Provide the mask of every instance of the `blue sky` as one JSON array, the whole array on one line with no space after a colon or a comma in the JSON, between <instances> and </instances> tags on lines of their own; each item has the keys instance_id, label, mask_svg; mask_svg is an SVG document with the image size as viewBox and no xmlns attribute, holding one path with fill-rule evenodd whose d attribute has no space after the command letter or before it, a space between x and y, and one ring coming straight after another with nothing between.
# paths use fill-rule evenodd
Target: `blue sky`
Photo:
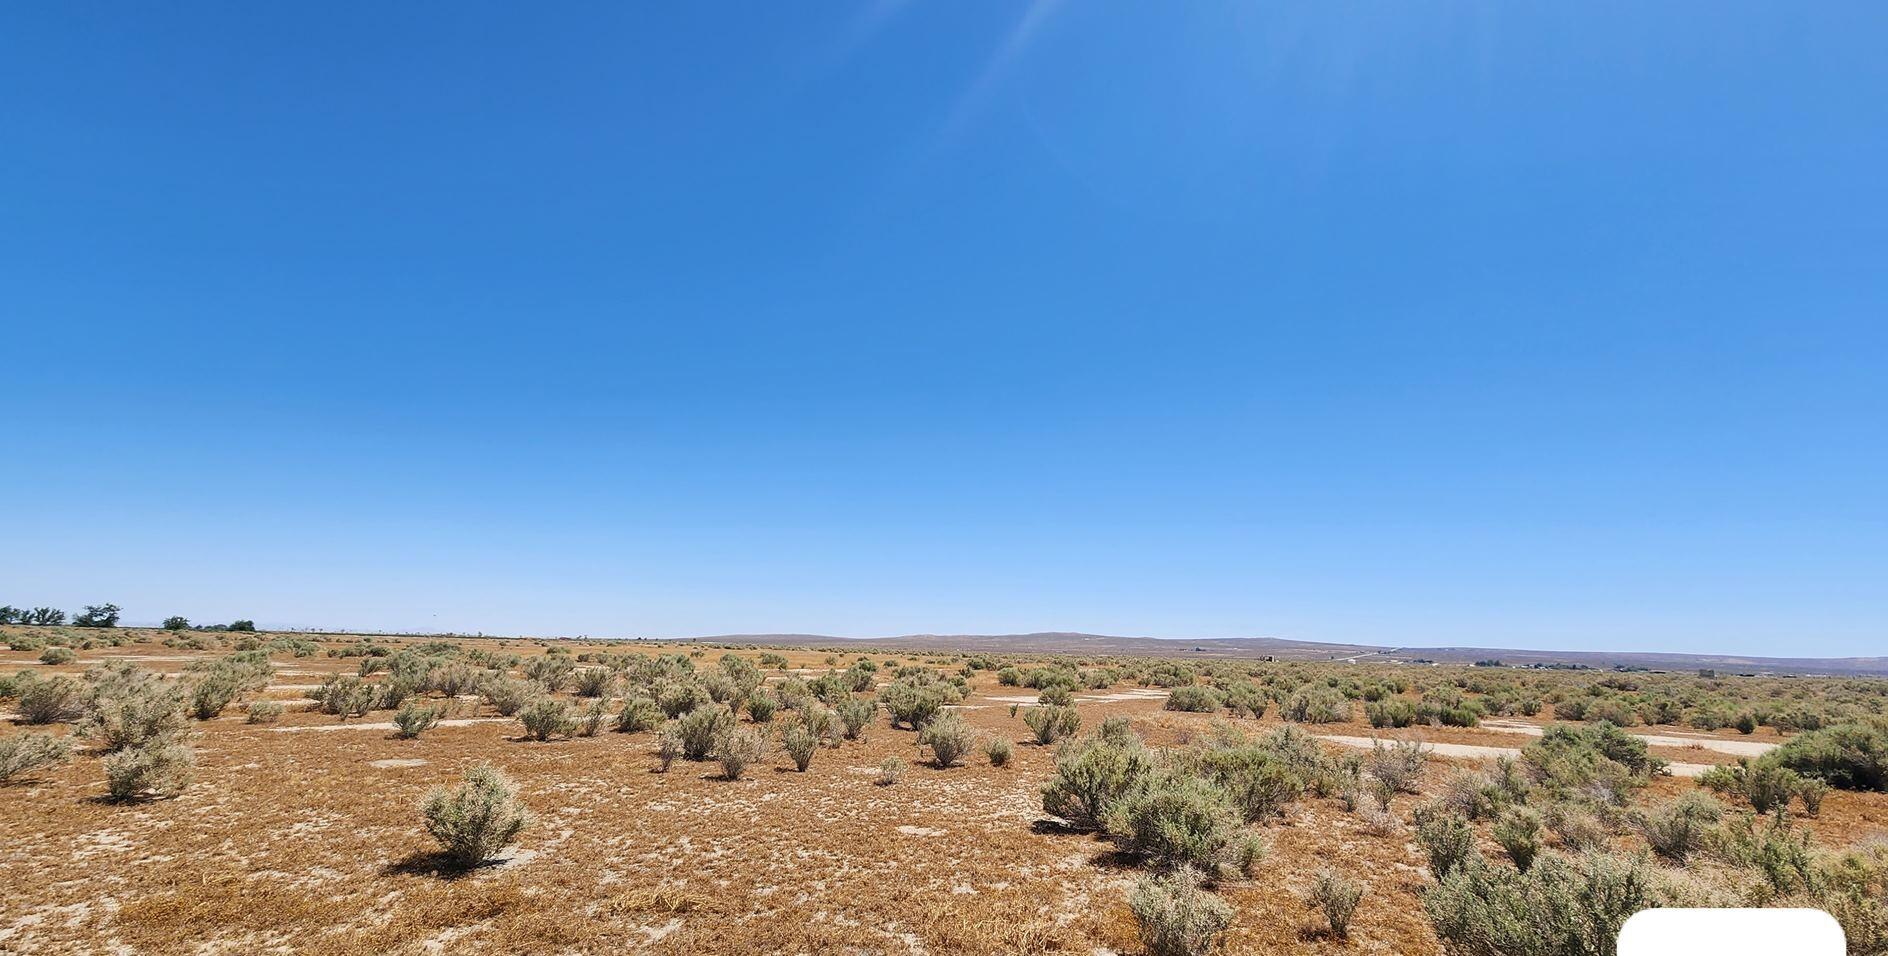
<instances>
[{"instance_id":1,"label":"blue sky","mask_svg":"<svg viewBox=\"0 0 1888 956\"><path fill-rule=\"evenodd\" d=\"M1888 648L1888 62L1880 4L1363 4L886 2L813 4L17 4L0 11L0 423L8 434L0 603L121 603L129 618L603 635L808 631L848 635L1065 629L1127 634L1834 655Z\"/></svg>"}]
</instances>

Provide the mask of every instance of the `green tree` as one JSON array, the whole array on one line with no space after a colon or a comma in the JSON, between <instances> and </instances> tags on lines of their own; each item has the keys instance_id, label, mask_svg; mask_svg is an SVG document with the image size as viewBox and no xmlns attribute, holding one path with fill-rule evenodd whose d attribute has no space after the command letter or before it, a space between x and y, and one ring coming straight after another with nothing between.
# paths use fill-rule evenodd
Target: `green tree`
<instances>
[{"instance_id":1,"label":"green tree","mask_svg":"<svg viewBox=\"0 0 1888 956\"><path fill-rule=\"evenodd\" d=\"M55 626L65 623L66 617L65 612L58 609L47 607L36 607L24 615L21 619L21 623L30 625Z\"/></svg>"},{"instance_id":2,"label":"green tree","mask_svg":"<svg viewBox=\"0 0 1888 956\"><path fill-rule=\"evenodd\" d=\"M120 618L120 607L114 604L109 604L87 606L83 612L73 618L73 624L78 627L97 628L116 627Z\"/></svg>"},{"instance_id":3,"label":"green tree","mask_svg":"<svg viewBox=\"0 0 1888 956\"><path fill-rule=\"evenodd\" d=\"M191 629L191 625L186 617L174 615L165 619L162 626L164 630L175 631L182 631Z\"/></svg>"}]
</instances>

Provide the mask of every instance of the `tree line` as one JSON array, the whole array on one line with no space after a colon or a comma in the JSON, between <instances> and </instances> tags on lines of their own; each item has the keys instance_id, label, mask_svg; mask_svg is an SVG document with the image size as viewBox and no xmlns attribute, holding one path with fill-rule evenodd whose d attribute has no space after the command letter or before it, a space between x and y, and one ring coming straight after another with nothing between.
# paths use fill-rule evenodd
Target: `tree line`
<instances>
[{"instance_id":1,"label":"tree line","mask_svg":"<svg viewBox=\"0 0 1888 956\"><path fill-rule=\"evenodd\" d=\"M51 607L18 608L11 605L0 605L0 625L58 626L68 624L68 616L65 611ZM89 605L80 613L70 616L69 623L76 627L103 628L115 627L119 625L121 608L117 604L106 603L99 605ZM257 628L252 620L240 619L227 624L194 625L184 616L173 615L165 619L161 628L173 631L213 631L254 632Z\"/></svg>"}]
</instances>

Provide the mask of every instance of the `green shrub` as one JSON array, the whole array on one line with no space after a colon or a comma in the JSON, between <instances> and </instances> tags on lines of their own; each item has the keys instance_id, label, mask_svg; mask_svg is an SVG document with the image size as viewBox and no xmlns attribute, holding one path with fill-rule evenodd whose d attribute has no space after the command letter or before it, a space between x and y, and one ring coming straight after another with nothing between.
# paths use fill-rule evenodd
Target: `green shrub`
<instances>
[{"instance_id":1,"label":"green shrub","mask_svg":"<svg viewBox=\"0 0 1888 956\"><path fill-rule=\"evenodd\" d=\"M1799 734L1764 758L1805 777L1816 778L1837 789L1867 791L1888 791L1888 721L1877 720L1842 724Z\"/></svg>"},{"instance_id":2,"label":"green shrub","mask_svg":"<svg viewBox=\"0 0 1888 956\"><path fill-rule=\"evenodd\" d=\"M107 751L114 752L181 735L187 730L183 691L175 682L162 679L152 673L121 662L95 669L86 676L91 688L88 712L79 727L81 732L97 738Z\"/></svg>"},{"instance_id":3,"label":"green shrub","mask_svg":"<svg viewBox=\"0 0 1888 956\"><path fill-rule=\"evenodd\" d=\"M668 722L663 725L657 735L659 767L661 772L667 772L675 759L683 753L684 741L680 727L674 722Z\"/></svg>"},{"instance_id":4,"label":"green shrub","mask_svg":"<svg viewBox=\"0 0 1888 956\"><path fill-rule=\"evenodd\" d=\"M931 748L935 764L941 769L953 766L972 750L975 740L973 732L957 711L946 711L926 724L919 734L919 745Z\"/></svg>"},{"instance_id":5,"label":"green shrub","mask_svg":"<svg viewBox=\"0 0 1888 956\"><path fill-rule=\"evenodd\" d=\"M766 737L760 729L734 725L730 719L729 726L721 732L715 746L715 757L722 766L724 779L734 781L739 780L746 767L764 758Z\"/></svg>"},{"instance_id":6,"label":"green shrub","mask_svg":"<svg viewBox=\"0 0 1888 956\"><path fill-rule=\"evenodd\" d=\"M48 665L57 665L70 664L77 660L77 654L68 647L47 647L39 657L40 663Z\"/></svg>"},{"instance_id":7,"label":"green shrub","mask_svg":"<svg viewBox=\"0 0 1888 956\"><path fill-rule=\"evenodd\" d=\"M635 733L647 731L659 725L663 719L662 711L653 700L641 697L633 697L626 700L622 709L617 716L615 727L618 732Z\"/></svg>"},{"instance_id":8,"label":"green shrub","mask_svg":"<svg viewBox=\"0 0 1888 956\"><path fill-rule=\"evenodd\" d=\"M849 740L860 739L864 730L871 722L877 711L876 701L862 699L848 698L837 705L835 712L843 726L845 738Z\"/></svg>"},{"instance_id":9,"label":"green shrub","mask_svg":"<svg viewBox=\"0 0 1888 956\"><path fill-rule=\"evenodd\" d=\"M1706 794L1692 791L1652 811L1640 822L1640 828L1650 848L1660 857L1680 863L1706 844L1722 815L1722 807Z\"/></svg>"},{"instance_id":10,"label":"green shrub","mask_svg":"<svg viewBox=\"0 0 1888 956\"><path fill-rule=\"evenodd\" d=\"M1190 866L1217 872L1242 818L1222 789L1198 777L1159 773L1143 785L1110 802L1102 817L1106 831L1122 850L1163 868Z\"/></svg>"},{"instance_id":11,"label":"green shrub","mask_svg":"<svg viewBox=\"0 0 1888 956\"><path fill-rule=\"evenodd\" d=\"M1456 868L1423 892L1423 907L1450 956L1615 956L1618 930L1632 914L1660 904L1650 872L1642 862L1592 854L1574 861L1554 854L1542 854L1526 872L1476 862Z\"/></svg>"},{"instance_id":12,"label":"green shrub","mask_svg":"<svg viewBox=\"0 0 1888 956\"><path fill-rule=\"evenodd\" d=\"M308 693L317 701L317 707L323 713L343 717L362 716L369 712L378 698L378 692L375 687L356 676L342 675L331 678L319 688Z\"/></svg>"},{"instance_id":13,"label":"green shrub","mask_svg":"<svg viewBox=\"0 0 1888 956\"><path fill-rule=\"evenodd\" d=\"M586 667L575 672L573 683L574 691L579 697L594 698L602 698L610 696L614 689L616 681L615 674L605 667Z\"/></svg>"},{"instance_id":14,"label":"green shrub","mask_svg":"<svg viewBox=\"0 0 1888 956\"><path fill-rule=\"evenodd\" d=\"M191 748L180 741L180 734L149 738L134 746L125 747L110 754L102 762L111 799L122 801L149 798L169 798L181 793L189 784L194 766L195 755Z\"/></svg>"},{"instance_id":15,"label":"green shrub","mask_svg":"<svg viewBox=\"0 0 1888 956\"><path fill-rule=\"evenodd\" d=\"M482 700L498 714L507 717L515 716L538 695L538 688L529 682L499 675L480 682L479 691Z\"/></svg>"},{"instance_id":16,"label":"green shrub","mask_svg":"<svg viewBox=\"0 0 1888 956\"><path fill-rule=\"evenodd\" d=\"M1768 813L1775 809L1785 808L1798 791L1802 779L1795 771L1771 761L1760 761L1752 767L1746 778L1744 796L1758 813Z\"/></svg>"},{"instance_id":17,"label":"green shrub","mask_svg":"<svg viewBox=\"0 0 1888 956\"><path fill-rule=\"evenodd\" d=\"M1544 827L1543 816L1537 809L1523 805L1512 805L1503 810L1491 830L1491 835L1497 844L1501 846L1519 871L1527 870L1540 850Z\"/></svg>"},{"instance_id":18,"label":"green shrub","mask_svg":"<svg viewBox=\"0 0 1888 956\"><path fill-rule=\"evenodd\" d=\"M74 722L86 714L86 685L75 679L64 676L57 676L46 680L35 680L18 686L17 708L22 722L31 725Z\"/></svg>"},{"instance_id":19,"label":"green shrub","mask_svg":"<svg viewBox=\"0 0 1888 956\"><path fill-rule=\"evenodd\" d=\"M1129 906L1138 926L1141 942L1149 956L1206 956L1214 950L1220 937L1231 924L1234 912L1226 902L1200 888L1196 873L1184 872L1142 878L1130 893Z\"/></svg>"},{"instance_id":20,"label":"green shrub","mask_svg":"<svg viewBox=\"0 0 1888 956\"><path fill-rule=\"evenodd\" d=\"M1314 882L1311 894L1311 903L1323 912L1332 934L1339 938L1347 938L1351 920L1365 892L1365 888L1359 883L1328 869L1320 872Z\"/></svg>"},{"instance_id":21,"label":"green shrub","mask_svg":"<svg viewBox=\"0 0 1888 956\"><path fill-rule=\"evenodd\" d=\"M1023 720L1031 730L1039 744L1048 745L1066 737L1072 736L1080 729L1081 717L1074 707L1035 706L1023 710Z\"/></svg>"},{"instance_id":22,"label":"green shrub","mask_svg":"<svg viewBox=\"0 0 1888 956\"><path fill-rule=\"evenodd\" d=\"M1214 713L1224 704L1221 695L1210 687L1195 685L1177 688L1171 692L1164 705L1164 710L1199 713Z\"/></svg>"},{"instance_id":23,"label":"green shrub","mask_svg":"<svg viewBox=\"0 0 1888 956\"><path fill-rule=\"evenodd\" d=\"M1352 703L1333 687L1313 686L1299 690L1281 703L1280 714L1286 720L1303 723L1328 723L1348 721L1352 715Z\"/></svg>"},{"instance_id":24,"label":"green shrub","mask_svg":"<svg viewBox=\"0 0 1888 956\"><path fill-rule=\"evenodd\" d=\"M1418 717L1418 708L1413 702L1398 698L1393 698L1380 701L1366 702L1365 707L1366 716L1372 728L1400 728L1407 727L1415 723Z\"/></svg>"},{"instance_id":25,"label":"green shrub","mask_svg":"<svg viewBox=\"0 0 1888 956\"><path fill-rule=\"evenodd\" d=\"M284 705L279 701L263 699L252 701L245 709L247 723L253 724L273 722L279 719L285 711Z\"/></svg>"},{"instance_id":26,"label":"green shrub","mask_svg":"<svg viewBox=\"0 0 1888 956\"><path fill-rule=\"evenodd\" d=\"M1067 820L1075 826L1090 829L1100 828L1111 803L1142 787L1155 770L1155 760L1138 738L1131 737L1124 741L1096 736L1070 741L1057 751L1054 775L1041 791L1044 812Z\"/></svg>"},{"instance_id":27,"label":"green shrub","mask_svg":"<svg viewBox=\"0 0 1888 956\"><path fill-rule=\"evenodd\" d=\"M818 747L820 738L803 724L797 722L788 726L782 733L782 742L783 748L792 760L797 771L806 771Z\"/></svg>"},{"instance_id":28,"label":"green shrub","mask_svg":"<svg viewBox=\"0 0 1888 956\"><path fill-rule=\"evenodd\" d=\"M906 765L902 759L894 756L885 758L880 764L877 782L879 786L890 786L899 782L904 776Z\"/></svg>"},{"instance_id":29,"label":"green shrub","mask_svg":"<svg viewBox=\"0 0 1888 956\"><path fill-rule=\"evenodd\" d=\"M763 691L757 690L748 696L746 703L746 708L752 720L757 723L767 723L772 720L776 712L778 705L774 698Z\"/></svg>"},{"instance_id":30,"label":"green shrub","mask_svg":"<svg viewBox=\"0 0 1888 956\"><path fill-rule=\"evenodd\" d=\"M460 868L477 866L493 858L531 823L530 815L517 798L516 786L492 766L482 764L468 772L460 786L454 790L436 789L425 800L421 808L426 830L440 845L447 860Z\"/></svg>"},{"instance_id":31,"label":"green shrub","mask_svg":"<svg viewBox=\"0 0 1888 956\"><path fill-rule=\"evenodd\" d=\"M566 701L548 696L542 696L525 706L518 715L528 738L539 741L548 741L554 737L571 735L575 729L576 722Z\"/></svg>"},{"instance_id":32,"label":"green shrub","mask_svg":"<svg viewBox=\"0 0 1888 956\"><path fill-rule=\"evenodd\" d=\"M1416 815L1416 840L1427 856L1430 870L1433 876L1440 879L1477 857L1473 829L1465 818L1458 814L1438 807L1421 807Z\"/></svg>"},{"instance_id":33,"label":"green shrub","mask_svg":"<svg viewBox=\"0 0 1888 956\"><path fill-rule=\"evenodd\" d=\"M1389 793L1415 793L1430 751L1419 742L1398 740L1387 745L1381 740L1373 740L1371 752L1365 757L1364 770Z\"/></svg>"},{"instance_id":34,"label":"green shrub","mask_svg":"<svg viewBox=\"0 0 1888 956\"><path fill-rule=\"evenodd\" d=\"M1824 799L1831 787L1820 778L1801 778L1797 786L1797 796L1801 799L1806 813L1812 817L1818 817Z\"/></svg>"},{"instance_id":35,"label":"green shrub","mask_svg":"<svg viewBox=\"0 0 1888 956\"><path fill-rule=\"evenodd\" d=\"M676 718L702 707L713 703L711 696L702 685L692 680L676 681L676 680L662 682L656 689L656 702L668 718Z\"/></svg>"},{"instance_id":36,"label":"green shrub","mask_svg":"<svg viewBox=\"0 0 1888 956\"><path fill-rule=\"evenodd\" d=\"M575 735L582 737L592 737L598 734L609 715L608 702L604 697L592 700L582 711L574 717Z\"/></svg>"},{"instance_id":37,"label":"green shrub","mask_svg":"<svg viewBox=\"0 0 1888 956\"><path fill-rule=\"evenodd\" d=\"M984 752L991 765L995 767L1003 767L1009 764L1013 755L1013 744L1008 738L994 737L987 740L984 745Z\"/></svg>"},{"instance_id":38,"label":"green shrub","mask_svg":"<svg viewBox=\"0 0 1888 956\"><path fill-rule=\"evenodd\" d=\"M440 718L439 712L433 708L415 703L408 703L395 714L393 721L396 728L396 735L402 739L414 739L436 726Z\"/></svg>"},{"instance_id":39,"label":"green shrub","mask_svg":"<svg viewBox=\"0 0 1888 956\"><path fill-rule=\"evenodd\" d=\"M704 704L676 719L674 724L681 739L682 757L692 761L702 761L710 758L721 736L735 724L735 718L727 706L719 704Z\"/></svg>"},{"instance_id":40,"label":"green shrub","mask_svg":"<svg viewBox=\"0 0 1888 956\"><path fill-rule=\"evenodd\" d=\"M237 696L241 689L237 676L225 672L212 672L199 677L190 685L188 706L191 716L201 720L211 720L218 716Z\"/></svg>"},{"instance_id":41,"label":"green shrub","mask_svg":"<svg viewBox=\"0 0 1888 956\"><path fill-rule=\"evenodd\" d=\"M1626 733L1610 722L1587 726L1558 724L1547 727L1542 737L1528 744L1523 751L1523 760L1534 780L1562 796L1593 796L1609 802L1622 803L1634 791L1648 784L1652 776L1664 771L1665 762L1649 755L1644 740Z\"/></svg>"},{"instance_id":42,"label":"green shrub","mask_svg":"<svg viewBox=\"0 0 1888 956\"><path fill-rule=\"evenodd\" d=\"M58 764L69 758L71 747L69 740L44 733L26 733L0 739L0 783L10 782L15 778L33 771Z\"/></svg>"},{"instance_id":43,"label":"green shrub","mask_svg":"<svg viewBox=\"0 0 1888 956\"><path fill-rule=\"evenodd\" d=\"M1293 768L1271 751L1259 745L1241 742L1211 747L1190 755L1187 760L1200 774L1218 786L1239 809L1245 822L1260 822L1281 814L1284 808L1302 795L1306 785Z\"/></svg>"},{"instance_id":44,"label":"green shrub","mask_svg":"<svg viewBox=\"0 0 1888 956\"><path fill-rule=\"evenodd\" d=\"M917 685L901 679L889 685L881 692L879 699L891 715L894 726L903 725L911 729L919 729L939 714L947 702L948 695L937 685Z\"/></svg>"}]
</instances>

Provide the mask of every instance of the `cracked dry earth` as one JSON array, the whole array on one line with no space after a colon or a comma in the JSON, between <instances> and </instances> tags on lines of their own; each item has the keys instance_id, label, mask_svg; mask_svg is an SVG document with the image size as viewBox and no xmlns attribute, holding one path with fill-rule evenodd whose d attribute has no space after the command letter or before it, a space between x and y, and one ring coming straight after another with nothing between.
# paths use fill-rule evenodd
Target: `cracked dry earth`
<instances>
[{"instance_id":1,"label":"cracked dry earth","mask_svg":"<svg viewBox=\"0 0 1888 956\"><path fill-rule=\"evenodd\" d=\"M921 764L914 732L890 729L882 713L865 740L819 751L807 773L796 773L777 747L741 781L720 780L717 764L677 761L670 773L657 773L652 732L527 743L514 720L494 720L473 701L457 701L453 721L411 741L392 738L382 712L348 722L296 708L274 724L249 725L235 715L197 724L198 772L179 798L125 806L104 802L98 755L89 754L1 789L0 953L398 953L1138 953L1126 896L1138 870L1116 859L1104 841L1043 826L1038 791L1052 770L1052 750L1024 743L1029 734L988 672L978 674L962 713L980 733L1018 742L1011 766L995 769L979 754L949 771ZM1419 852L1403 837L1372 837L1333 800L1305 799L1265 832L1273 848L1261 877L1222 890L1237 914L1225 948L1231 953L1439 954L1416 898L1425 878ZM515 779L536 820L498 864L455 877L434 870L416 807L428 791L487 761ZM1204 716L1162 712L1162 693L1118 687L1080 701L1085 727L1124 713L1153 745L1172 745L1207 727ZM1320 936L1303 894L1324 866L1351 873L1369 885L1348 942ZM324 672L353 672L353 660L281 657L268 696L289 701ZM1851 806L1834 795L1826 818L1877 826L1879 807ZM893 755L911 764L900 783L877 786L878 764ZM53 671L77 673L115 651L101 650ZM792 652L795 665L823 670L823 654ZM175 672L186 661L150 655L144 666ZM32 667L30 654L5 653L0 668ZM1278 725L1271 718L1238 722L1251 731ZM1333 733L1369 734L1367 727L1333 724ZM1435 760L1429 776L1439 781L1451 761ZM347 732L294 732L298 728L346 726ZM540 652L515 641L506 652Z\"/></svg>"}]
</instances>

